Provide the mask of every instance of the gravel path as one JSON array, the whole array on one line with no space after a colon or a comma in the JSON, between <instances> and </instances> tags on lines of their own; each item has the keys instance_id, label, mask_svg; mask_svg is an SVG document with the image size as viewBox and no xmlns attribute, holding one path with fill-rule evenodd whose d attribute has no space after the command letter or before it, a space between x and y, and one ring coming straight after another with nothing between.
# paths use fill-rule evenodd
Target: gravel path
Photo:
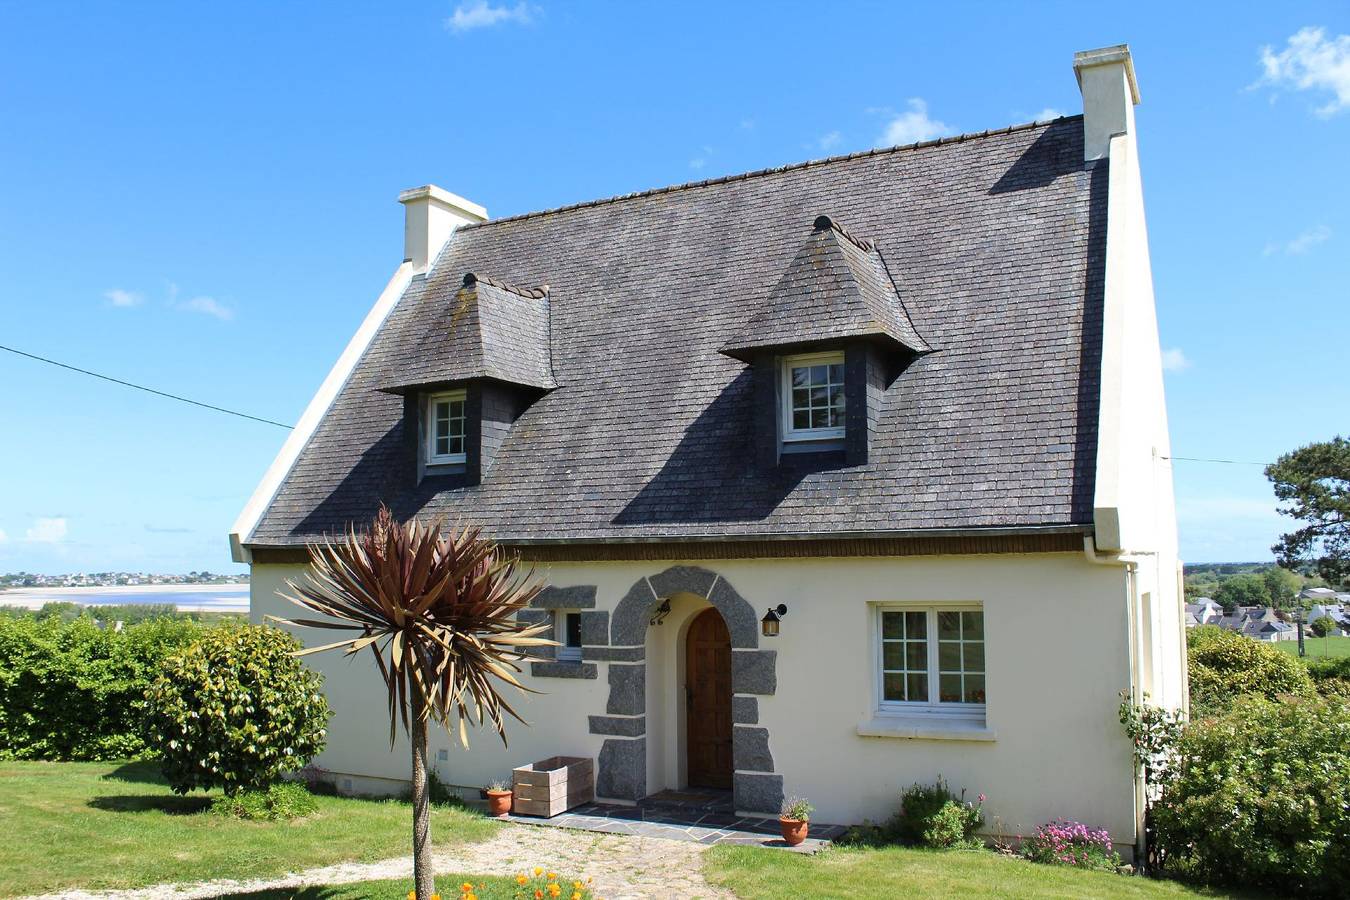
<instances>
[{"instance_id":1,"label":"gravel path","mask_svg":"<svg viewBox=\"0 0 1350 900\"><path fill-rule=\"evenodd\" d=\"M594 877L594 895L607 900L628 900L632 898L735 898L731 893L708 885L701 873L703 846L692 842L612 835L555 828L508 825L489 840L435 853L436 872L476 875L516 875L539 866L568 878ZM187 900L277 888L331 885L371 880L412 877L411 856L372 863L346 863L303 871L278 878L247 881L220 880L193 884L163 885L119 891L70 891L41 896L43 900ZM457 896L457 889L439 885L445 897Z\"/></svg>"}]
</instances>

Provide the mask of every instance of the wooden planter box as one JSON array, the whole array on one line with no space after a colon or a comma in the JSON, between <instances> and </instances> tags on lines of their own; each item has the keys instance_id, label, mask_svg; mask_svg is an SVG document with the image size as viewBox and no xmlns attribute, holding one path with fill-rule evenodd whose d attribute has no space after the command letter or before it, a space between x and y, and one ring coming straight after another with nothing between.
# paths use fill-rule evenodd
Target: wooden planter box
<instances>
[{"instance_id":1,"label":"wooden planter box","mask_svg":"<svg viewBox=\"0 0 1350 900\"><path fill-rule=\"evenodd\" d=\"M588 758L556 756L513 770L513 812L520 815L551 817L583 804L591 802L594 798L594 777L592 760Z\"/></svg>"}]
</instances>

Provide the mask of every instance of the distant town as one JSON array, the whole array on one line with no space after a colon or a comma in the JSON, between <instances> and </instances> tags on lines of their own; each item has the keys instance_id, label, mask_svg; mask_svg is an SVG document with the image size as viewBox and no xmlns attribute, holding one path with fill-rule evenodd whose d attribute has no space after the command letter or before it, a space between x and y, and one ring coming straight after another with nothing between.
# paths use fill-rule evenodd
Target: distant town
<instances>
[{"instance_id":1,"label":"distant town","mask_svg":"<svg viewBox=\"0 0 1350 900\"><path fill-rule=\"evenodd\" d=\"M20 572L0 575L0 589L26 587L51 588L74 587L103 587L149 585L218 584L249 584L248 573L230 574L220 574L207 571L192 571L185 574L164 574L137 572L100 572L59 574L55 575Z\"/></svg>"}]
</instances>

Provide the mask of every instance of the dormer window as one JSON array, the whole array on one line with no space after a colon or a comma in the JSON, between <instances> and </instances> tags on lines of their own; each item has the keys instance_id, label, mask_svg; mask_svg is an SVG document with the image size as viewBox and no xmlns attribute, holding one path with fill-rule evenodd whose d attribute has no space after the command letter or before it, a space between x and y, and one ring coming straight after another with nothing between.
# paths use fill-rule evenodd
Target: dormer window
<instances>
[{"instance_id":1,"label":"dormer window","mask_svg":"<svg viewBox=\"0 0 1350 900\"><path fill-rule=\"evenodd\" d=\"M782 363L782 438L786 442L837 440L845 436L845 357L843 351L786 356Z\"/></svg>"},{"instance_id":2,"label":"dormer window","mask_svg":"<svg viewBox=\"0 0 1350 900\"><path fill-rule=\"evenodd\" d=\"M466 390L457 390L433 394L428 397L426 420L427 424L426 433L427 439L426 460L428 465L463 464L466 459Z\"/></svg>"}]
</instances>

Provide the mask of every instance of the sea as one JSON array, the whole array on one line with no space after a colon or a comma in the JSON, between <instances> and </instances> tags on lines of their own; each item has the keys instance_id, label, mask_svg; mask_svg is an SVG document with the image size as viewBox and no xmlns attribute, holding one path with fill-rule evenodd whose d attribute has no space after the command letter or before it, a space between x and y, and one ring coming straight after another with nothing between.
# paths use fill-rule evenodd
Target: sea
<instances>
[{"instance_id":1,"label":"sea","mask_svg":"<svg viewBox=\"0 0 1350 900\"><path fill-rule=\"evenodd\" d=\"M0 591L0 605L21 606L37 608L48 602L74 602L92 606L131 604L171 604L181 611L247 612L249 601L249 584L227 584L223 585L174 585L62 588L24 588Z\"/></svg>"}]
</instances>

